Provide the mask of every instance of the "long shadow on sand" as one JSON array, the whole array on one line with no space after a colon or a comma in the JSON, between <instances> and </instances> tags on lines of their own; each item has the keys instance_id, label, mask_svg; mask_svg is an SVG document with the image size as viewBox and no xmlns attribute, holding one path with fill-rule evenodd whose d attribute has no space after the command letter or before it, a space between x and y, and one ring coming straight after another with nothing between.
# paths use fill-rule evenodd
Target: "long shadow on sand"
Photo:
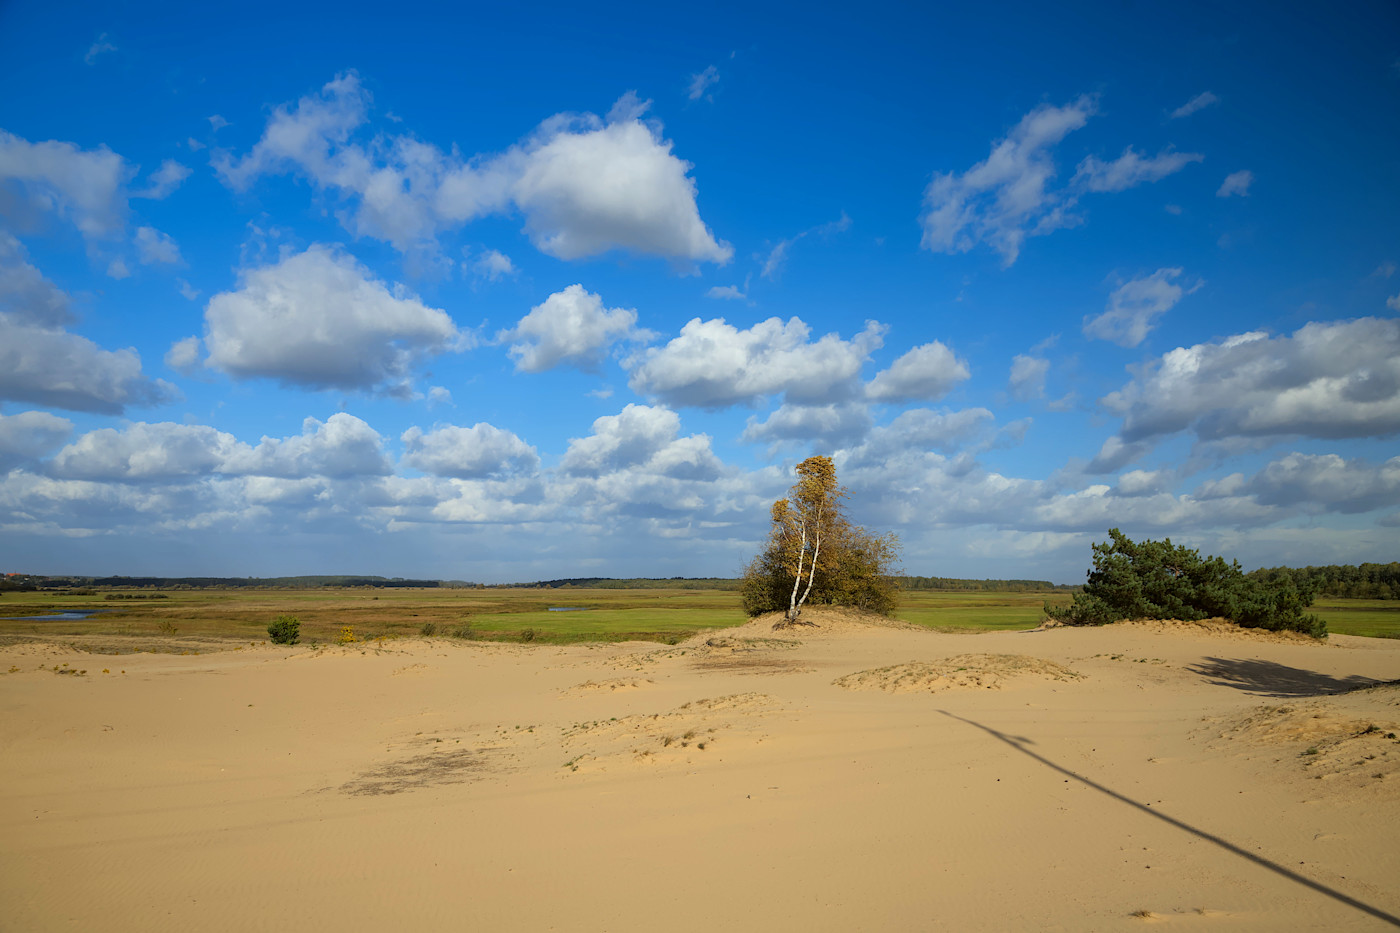
<instances>
[{"instance_id":1,"label":"long shadow on sand","mask_svg":"<svg viewBox=\"0 0 1400 933\"><path fill-rule=\"evenodd\" d=\"M1266 858L1246 850L1221 837L1204 831L1111 789L1052 761L1026 747L1034 741L1022 736L1013 736L946 710L937 710L943 715L978 729L1057 772L1126 805L1213 844L1258 866L1273 872L1291 881L1396 927L1400 927L1400 918L1302 875Z\"/></svg>"},{"instance_id":2,"label":"long shadow on sand","mask_svg":"<svg viewBox=\"0 0 1400 933\"><path fill-rule=\"evenodd\" d=\"M1284 698L1297 698L1339 694L1385 682L1354 675L1342 678L1296 668L1270 661L1253 659L1206 658L1200 663L1189 666L1188 670L1208 678L1213 684L1231 687L1257 695Z\"/></svg>"}]
</instances>

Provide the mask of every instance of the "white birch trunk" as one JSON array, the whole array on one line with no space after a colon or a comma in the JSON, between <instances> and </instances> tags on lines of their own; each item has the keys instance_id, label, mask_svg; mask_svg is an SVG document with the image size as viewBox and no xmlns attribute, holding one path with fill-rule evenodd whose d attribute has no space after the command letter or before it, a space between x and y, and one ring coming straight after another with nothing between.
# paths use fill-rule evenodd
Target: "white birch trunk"
<instances>
[{"instance_id":1,"label":"white birch trunk","mask_svg":"<svg viewBox=\"0 0 1400 933\"><path fill-rule=\"evenodd\" d=\"M802 568L805 556L806 540L806 525L804 521L801 526L802 532L802 540L799 552L799 564L797 570L793 589L790 595L790 604L787 616L789 621L795 620L798 611L797 594L801 584ZM815 570L815 562L812 569ZM803 600L805 601L805 594Z\"/></svg>"},{"instance_id":2,"label":"white birch trunk","mask_svg":"<svg viewBox=\"0 0 1400 933\"><path fill-rule=\"evenodd\" d=\"M802 597L792 615L792 619L795 621L797 613L805 602L813 585L821 543L821 535L820 530L821 526L822 510L818 510L814 534L814 553L808 576L808 583ZM805 543L805 526L804 528L804 545Z\"/></svg>"}]
</instances>

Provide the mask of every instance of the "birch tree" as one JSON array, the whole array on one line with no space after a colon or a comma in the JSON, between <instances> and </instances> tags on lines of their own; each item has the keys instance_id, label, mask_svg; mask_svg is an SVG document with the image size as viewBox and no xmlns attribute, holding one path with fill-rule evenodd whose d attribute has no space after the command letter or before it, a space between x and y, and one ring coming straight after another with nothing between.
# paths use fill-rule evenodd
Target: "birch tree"
<instances>
[{"instance_id":1,"label":"birch tree","mask_svg":"<svg viewBox=\"0 0 1400 933\"><path fill-rule=\"evenodd\" d=\"M838 483L832 458L814 455L796 466L798 479L786 496L771 505L771 528L766 548L745 570L741 593L746 610L751 616L774 610L784 611L783 625L811 625L799 617L808 601L841 604L884 613L893 610L897 588L891 570L897 559L897 540L892 536L876 536L851 525L844 515L842 501L849 493Z\"/></svg>"}]
</instances>

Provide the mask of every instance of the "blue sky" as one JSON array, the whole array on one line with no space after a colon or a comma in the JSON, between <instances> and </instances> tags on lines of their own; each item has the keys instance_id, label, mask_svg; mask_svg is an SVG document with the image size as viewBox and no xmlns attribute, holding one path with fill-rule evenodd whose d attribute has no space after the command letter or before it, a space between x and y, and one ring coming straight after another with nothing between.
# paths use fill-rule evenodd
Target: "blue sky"
<instances>
[{"instance_id":1,"label":"blue sky","mask_svg":"<svg viewBox=\"0 0 1400 933\"><path fill-rule=\"evenodd\" d=\"M901 536L908 573L1082 581L1092 542L1114 526L1263 566L1395 559L1400 543L1400 11L1388 3L1351 3L1343 16L1310 4L1003 5L957 10L881 4L794 13L788 6L407 6L285 5L94 4L0 4L0 568L39 573L268 575L349 572L507 582L567 576L736 575L766 534L767 505L791 484L793 464L814 452L835 456L854 520Z\"/></svg>"}]
</instances>

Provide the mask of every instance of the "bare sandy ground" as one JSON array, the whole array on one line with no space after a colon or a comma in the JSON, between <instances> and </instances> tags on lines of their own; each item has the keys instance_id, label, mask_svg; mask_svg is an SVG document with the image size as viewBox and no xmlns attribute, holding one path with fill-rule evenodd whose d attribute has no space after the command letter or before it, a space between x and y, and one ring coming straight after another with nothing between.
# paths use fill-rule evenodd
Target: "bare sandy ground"
<instances>
[{"instance_id":1,"label":"bare sandy ground","mask_svg":"<svg viewBox=\"0 0 1400 933\"><path fill-rule=\"evenodd\" d=\"M9 930L998 930L1376 930L1400 927L1400 685L1400 641L1335 637L1325 646L1207 626L1164 623L953 636L827 618L821 628L779 633L760 623L671 647L643 644L557 648L417 640L321 649L256 646L204 655L92 655L49 644L0 647L0 929Z\"/></svg>"}]
</instances>

